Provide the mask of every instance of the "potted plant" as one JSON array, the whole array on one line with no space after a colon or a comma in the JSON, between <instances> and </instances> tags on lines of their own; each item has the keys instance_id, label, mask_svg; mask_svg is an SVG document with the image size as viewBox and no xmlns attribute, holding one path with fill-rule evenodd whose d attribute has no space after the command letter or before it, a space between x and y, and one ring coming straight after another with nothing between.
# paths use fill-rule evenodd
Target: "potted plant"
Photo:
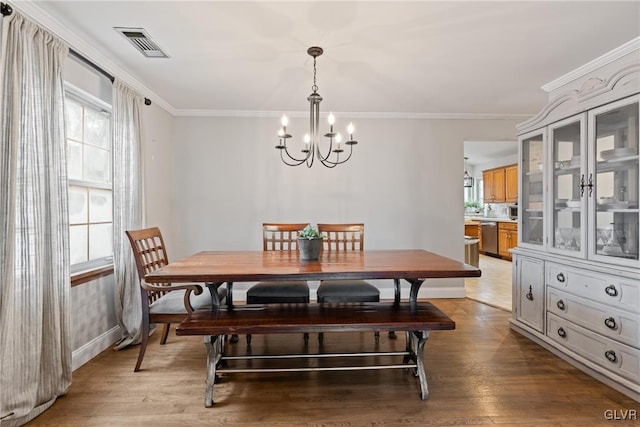
<instances>
[{"instance_id":1,"label":"potted plant","mask_svg":"<svg viewBox=\"0 0 640 427\"><path fill-rule=\"evenodd\" d=\"M300 258L303 260L318 260L322 248L324 236L320 234L316 228L308 224L304 229L300 230L298 237L298 243L300 254Z\"/></svg>"},{"instance_id":2,"label":"potted plant","mask_svg":"<svg viewBox=\"0 0 640 427\"><path fill-rule=\"evenodd\" d=\"M469 200L464 203L464 207L465 207L467 213L477 213L479 212L481 208L481 204L479 201L475 200Z\"/></svg>"}]
</instances>

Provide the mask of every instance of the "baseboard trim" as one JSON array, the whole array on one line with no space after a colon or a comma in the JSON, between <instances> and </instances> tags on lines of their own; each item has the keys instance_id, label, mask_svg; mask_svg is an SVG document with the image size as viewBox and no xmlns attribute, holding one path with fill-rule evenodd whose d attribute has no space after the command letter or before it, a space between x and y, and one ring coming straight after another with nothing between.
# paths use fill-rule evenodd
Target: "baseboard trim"
<instances>
[{"instance_id":1,"label":"baseboard trim","mask_svg":"<svg viewBox=\"0 0 640 427\"><path fill-rule=\"evenodd\" d=\"M72 370L74 371L117 342L121 337L120 326L114 326L113 328L105 332L84 345L76 350L72 351Z\"/></svg>"}]
</instances>

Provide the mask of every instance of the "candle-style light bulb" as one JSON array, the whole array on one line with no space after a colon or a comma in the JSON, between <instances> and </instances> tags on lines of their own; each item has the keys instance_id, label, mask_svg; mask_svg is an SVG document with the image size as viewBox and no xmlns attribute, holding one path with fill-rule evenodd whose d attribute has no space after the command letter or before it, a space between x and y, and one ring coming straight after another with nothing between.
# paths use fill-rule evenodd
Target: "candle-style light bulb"
<instances>
[{"instance_id":1,"label":"candle-style light bulb","mask_svg":"<svg viewBox=\"0 0 640 427\"><path fill-rule=\"evenodd\" d=\"M278 135L281 139L284 135L284 129L282 128L281 127L278 131Z\"/></svg>"},{"instance_id":2,"label":"candle-style light bulb","mask_svg":"<svg viewBox=\"0 0 640 427\"><path fill-rule=\"evenodd\" d=\"M335 139L337 144L337 148L339 151L340 147L340 144L342 140L342 137L340 133L337 133L335 137Z\"/></svg>"},{"instance_id":3,"label":"candle-style light bulb","mask_svg":"<svg viewBox=\"0 0 640 427\"><path fill-rule=\"evenodd\" d=\"M304 143L304 147L302 151L306 153L309 153L310 149L310 143L311 139L309 133L305 133L304 137L303 138Z\"/></svg>"},{"instance_id":4,"label":"candle-style light bulb","mask_svg":"<svg viewBox=\"0 0 640 427\"><path fill-rule=\"evenodd\" d=\"M288 124L288 118L285 116L287 115L283 115L281 119L281 123L283 127L286 127Z\"/></svg>"},{"instance_id":5,"label":"candle-style light bulb","mask_svg":"<svg viewBox=\"0 0 640 427\"><path fill-rule=\"evenodd\" d=\"M352 135L354 131L354 127L352 122L350 122L347 128L347 130L350 136L351 135ZM352 139L351 137L350 139Z\"/></svg>"},{"instance_id":6,"label":"candle-style light bulb","mask_svg":"<svg viewBox=\"0 0 640 427\"><path fill-rule=\"evenodd\" d=\"M329 125L333 126L335 122L335 118L331 112L328 116L328 121Z\"/></svg>"}]
</instances>

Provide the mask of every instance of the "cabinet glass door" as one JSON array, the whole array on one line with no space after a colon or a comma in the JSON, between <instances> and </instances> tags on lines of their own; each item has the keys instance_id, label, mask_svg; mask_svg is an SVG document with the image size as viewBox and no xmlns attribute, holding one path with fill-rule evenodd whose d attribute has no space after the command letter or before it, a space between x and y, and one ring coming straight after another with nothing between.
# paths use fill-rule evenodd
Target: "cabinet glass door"
<instances>
[{"instance_id":1,"label":"cabinet glass door","mask_svg":"<svg viewBox=\"0 0 640 427\"><path fill-rule=\"evenodd\" d=\"M552 224L550 249L554 251L567 252L571 254L583 256L585 252L586 210L585 179L586 159L584 154L586 146L584 127L585 114L556 123L549 128L549 137L551 141L551 150L553 174L552 183Z\"/></svg>"},{"instance_id":2,"label":"cabinet glass door","mask_svg":"<svg viewBox=\"0 0 640 427\"><path fill-rule=\"evenodd\" d=\"M595 154L591 170L593 181L589 181L590 203L595 215L590 227L594 242L590 247L590 256L606 257L607 261L635 266L639 257L639 160L638 151L639 97L635 97L620 101L593 111L590 116L593 149Z\"/></svg>"},{"instance_id":3,"label":"cabinet glass door","mask_svg":"<svg viewBox=\"0 0 640 427\"><path fill-rule=\"evenodd\" d=\"M538 247L544 245L544 200L543 196L544 184L544 135L541 131L525 135L520 138L520 153L521 187L519 193L520 197L519 230L520 245L532 245Z\"/></svg>"}]
</instances>

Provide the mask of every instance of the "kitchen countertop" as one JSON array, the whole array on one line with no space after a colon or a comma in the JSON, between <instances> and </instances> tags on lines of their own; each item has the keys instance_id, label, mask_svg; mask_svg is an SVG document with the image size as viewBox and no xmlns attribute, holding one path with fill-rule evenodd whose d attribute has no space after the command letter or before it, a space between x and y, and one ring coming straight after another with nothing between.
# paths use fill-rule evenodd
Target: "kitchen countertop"
<instances>
[{"instance_id":1,"label":"kitchen countertop","mask_svg":"<svg viewBox=\"0 0 640 427\"><path fill-rule=\"evenodd\" d=\"M496 217L474 216L465 216L465 223L478 222L483 222L490 221L497 222L518 223L517 219L510 219L507 217Z\"/></svg>"}]
</instances>

